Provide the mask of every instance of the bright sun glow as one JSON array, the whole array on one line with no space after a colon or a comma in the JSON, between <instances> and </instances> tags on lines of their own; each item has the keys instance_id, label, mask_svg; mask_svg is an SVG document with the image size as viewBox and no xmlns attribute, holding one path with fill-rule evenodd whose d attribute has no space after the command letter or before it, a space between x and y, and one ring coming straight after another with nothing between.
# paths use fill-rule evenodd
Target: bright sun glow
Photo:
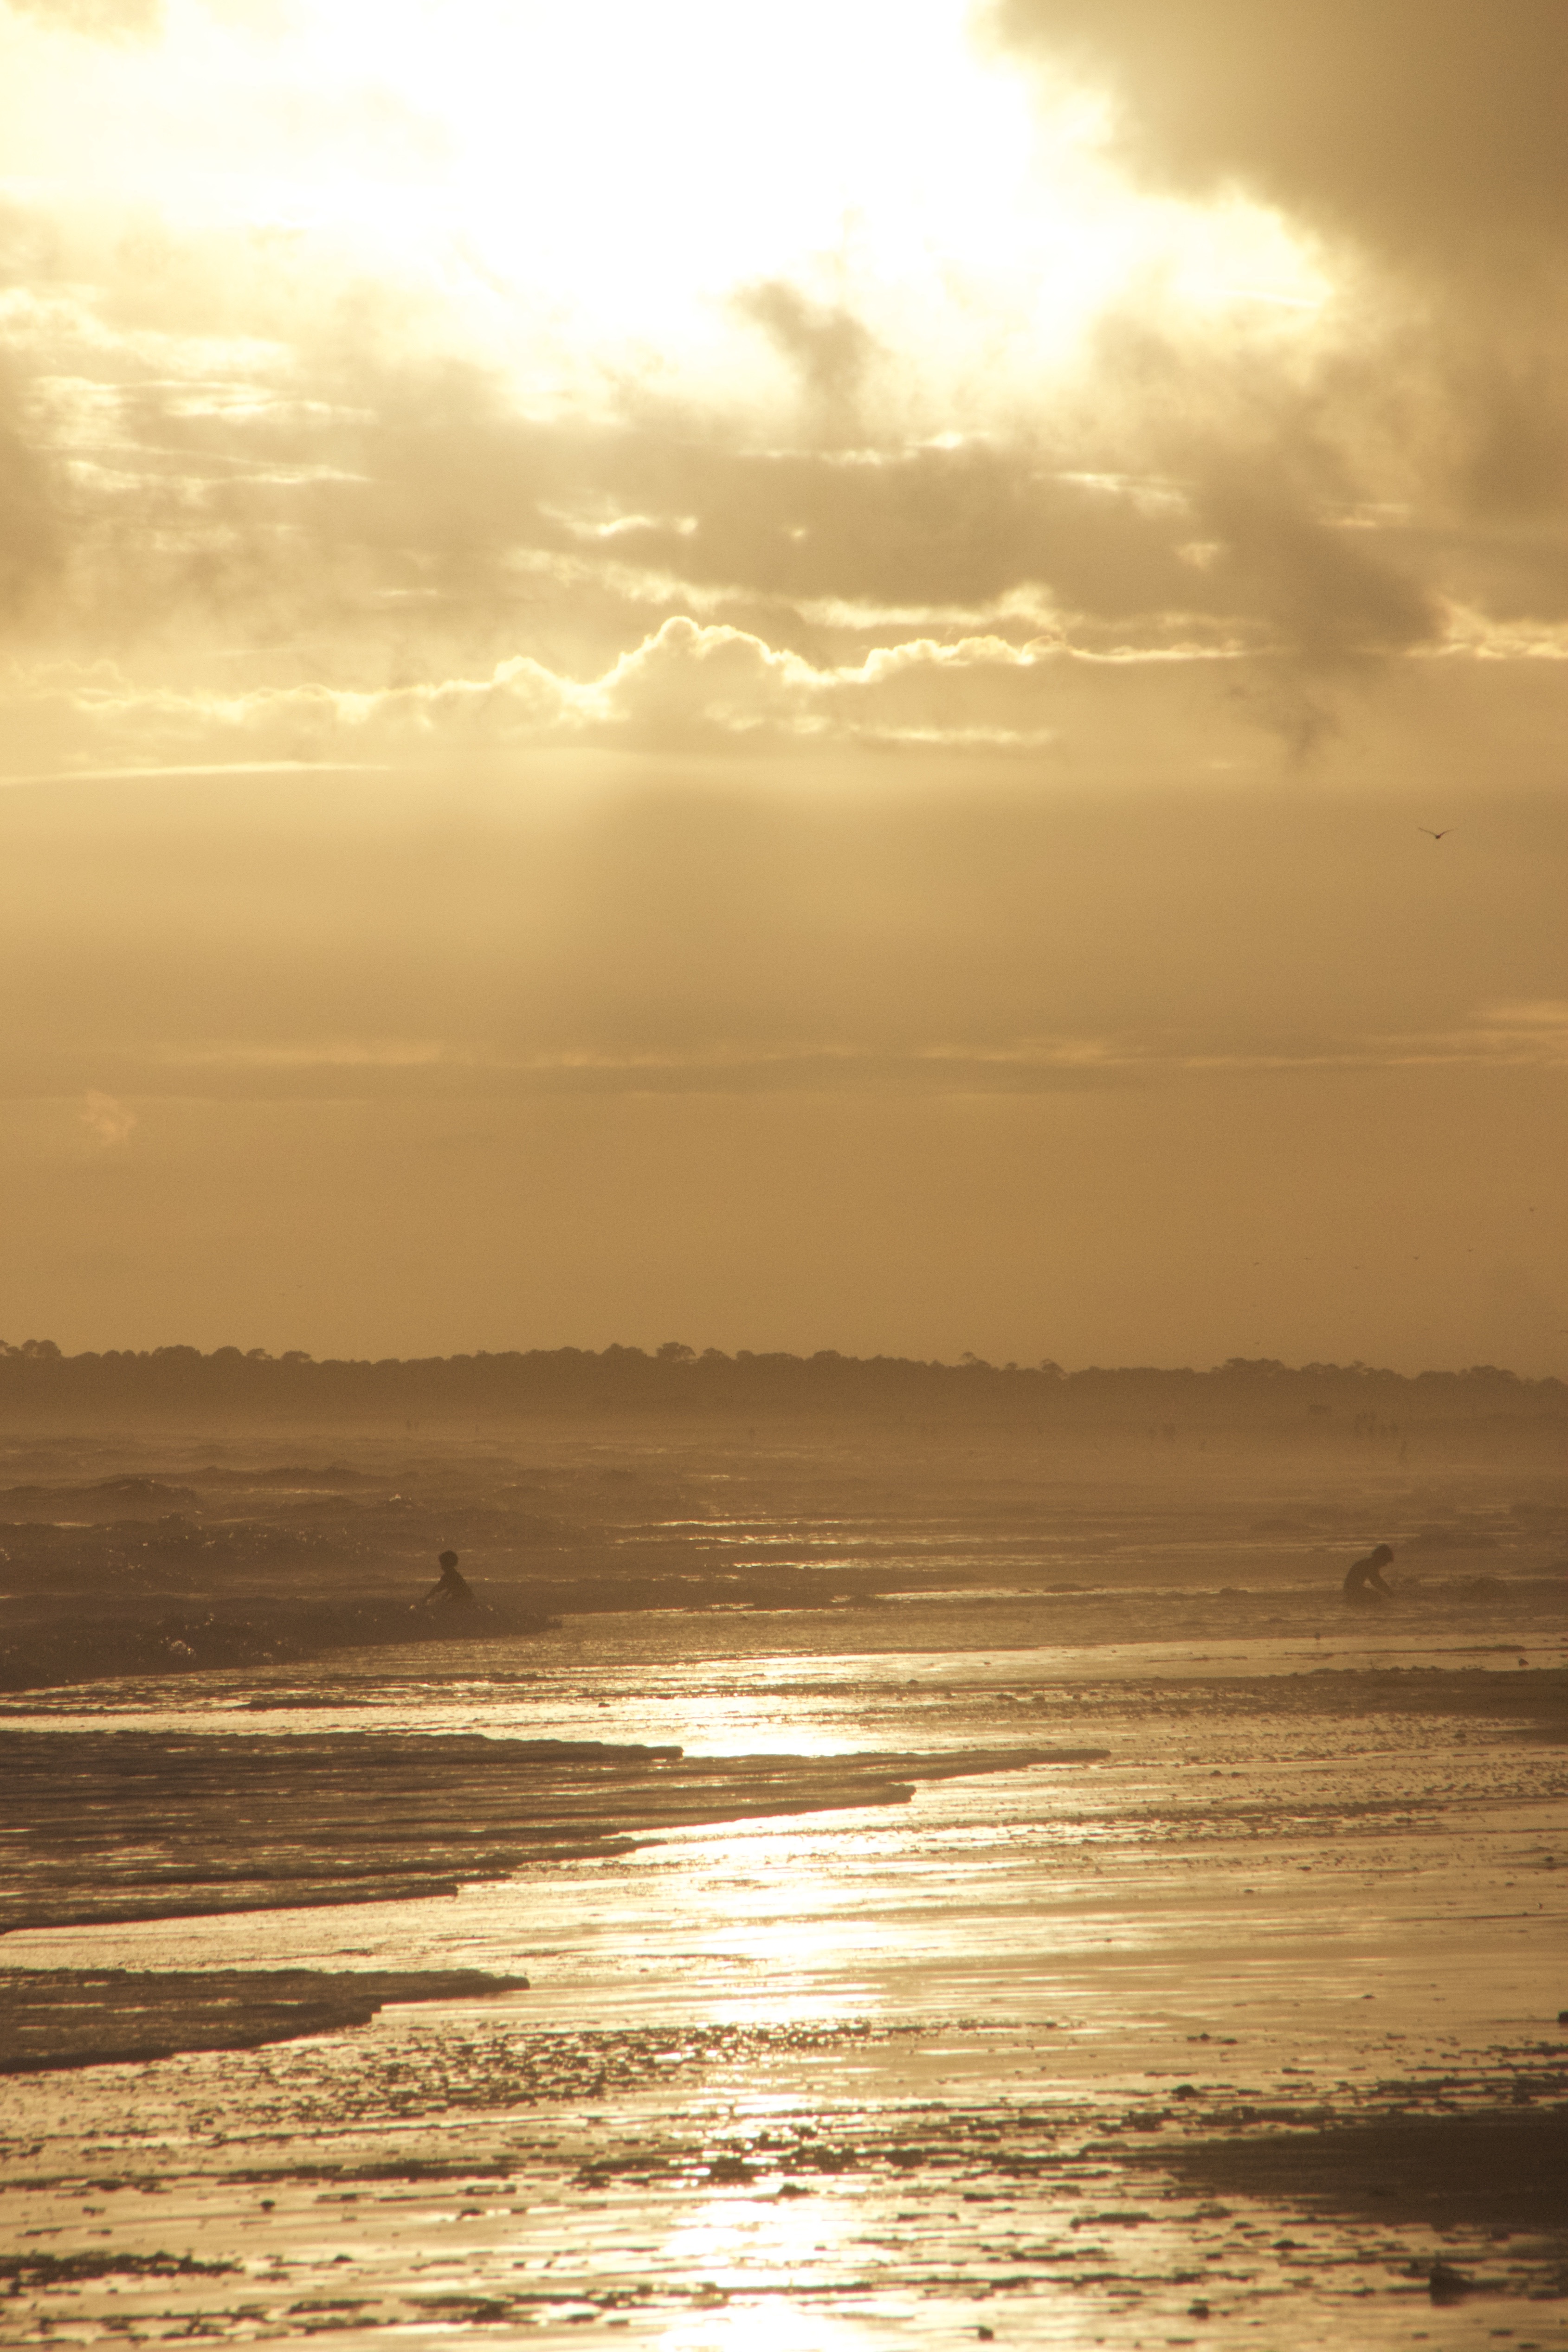
<instances>
[{"instance_id":1,"label":"bright sun glow","mask_svg":"<svg viewBox=\"0 0 1568 2352\"><path fill-rule=\"evenodd\" d=\"M869 331L869 360L925 385L928 429L984 394L1015 396L1071 355L1087 326L1116 301L1316 307L1323 289L1273 216L1241 205L1205 212L1156 202L1124 186L1102 159L1103 112L1091 96L1063 90L1055 102L976 44L963 0L912 0L900 9L804 0L784 18L719 0L580 0L575 7L479 0L304 0L288 9L172 0L162 40L143 49L84 48L62 35L13 31L12 105L19 172L102 194L184 237L232 229L294 240L292 268L305 257L402 292L412 319L439 320L442 341L510 368L536 391L605 369L722 396L765 397L790 382L784 360L735 298L758 284L787 280L823 316L848 310Z\"/></svg>"}]
</instances>

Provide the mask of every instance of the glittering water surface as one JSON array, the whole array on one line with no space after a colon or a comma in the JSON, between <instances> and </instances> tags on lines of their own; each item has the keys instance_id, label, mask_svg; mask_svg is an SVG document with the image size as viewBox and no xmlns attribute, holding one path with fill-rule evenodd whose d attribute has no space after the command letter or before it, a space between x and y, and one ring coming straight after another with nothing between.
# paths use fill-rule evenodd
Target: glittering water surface
<instances>
[{"instance_id":1,"label":"glittering water surface","mask_svg":"<svg viewBox=\"0 0 1568 2352\"><path fill-rule=\"evenodd\" d=\"M626 1856L557 1864L444 1899L10 1937L11 1966L480 1968L527 1972L532 1990L495 2001L390 2010L363 2030L267 2049L11 2081L6 2096L5 2245L26 2257L142 2259L143 2268L19 2280L6 2339L520 2339L600 2328L685 2352L822 2352L880 2343L1387 2345L1568 2345L1558 2247L1471 2221L1442 2229L1399 2203L1343 2211L1212 2187L1178 2159L1207 2140L1344 2119L1563 2105L1568 1750L1477 1705L1423 1705L1437 1680L1563 1662L1562 1591L1535 1586L1485 1607L1445 1592L1363 1626L1306 1589L1079 1596L1069 1637L1039 1598L939 1597L826 1613L579 1620L535 1643L353 1654L283 1670L195 1675L12 1702L11 1722L291 1733L344 1728L679 1741L695 1754L946 1751L1007 1744L1104 1748L1105 1759L922 1785L908 1804L676 1832ZM1441 2258L1485 2290L1435 2302L1427 2275Z\"/></svg>"}]
</instances>

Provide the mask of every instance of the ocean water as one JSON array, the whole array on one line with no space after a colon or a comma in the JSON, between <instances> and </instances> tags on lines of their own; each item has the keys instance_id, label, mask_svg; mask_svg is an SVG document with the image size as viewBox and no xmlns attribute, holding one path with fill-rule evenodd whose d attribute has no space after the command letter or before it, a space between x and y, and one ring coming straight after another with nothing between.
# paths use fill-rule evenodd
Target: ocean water
<instances>
[{"instance_id":1,"label":"ocean water","mask_svg":"<svg viewBox=\"0 0 1568 2352\"><path fill-rule=\"evenodd\" d=\"M148 1731L213 1737L447 1734L680 1745L689 1756L930 1759L1060 1750L1058 1759L911 1783L908 1801L681 1828L425 1899L12 1933L0 1969L489 1970L531 1979L500 1998L387 2007L367 2026L272 2046L6 2079L0 2175L0 2342L564 2342L600 2331L677 2352L827 2352L905 2344L1568 2347L1568 2241L1542 2220L1541 2168L1561 2161L1568 2065L1568 1743L1551 1736L1552 1680L1568 1663L1568 1589L1548 1522L1518 1517L1497 1477L1441 1496L1348 1478L1317 1517L1268 1490L1099 1484L1052 1506L988 1489L984 1462L956 1501L799 1469L742 1495L727 1469L637 1459L637 1505L592 1528L594 1570L656 1558L665 1582L644 1608L594 1607L527 1641L468 1635L232 1667L191 1664L8 1694L0 1732ZM431 1548L470 1502L473 1470L436 1467L424 1488L405 1465L353 1556L364 1591L386 1584L407 1513ZM1368 1529L1400 1537L1400 1598L1379 1611L1347 1610L1337 1580ZM560 1519L605 1493L598 1453L540 1470ZM362 1522L302 1483L300 1509L344 1546ZM481 1600L510 1554L462 1538ZM1349 2135L1343 2166L1309 2179L1295 2158ZM822 1576L805 1607L784 1572ZM748 1597L722 1602L730 1559ZM700 1554L698 1606L679 1597Z\"/></svg>"}]
</instances>

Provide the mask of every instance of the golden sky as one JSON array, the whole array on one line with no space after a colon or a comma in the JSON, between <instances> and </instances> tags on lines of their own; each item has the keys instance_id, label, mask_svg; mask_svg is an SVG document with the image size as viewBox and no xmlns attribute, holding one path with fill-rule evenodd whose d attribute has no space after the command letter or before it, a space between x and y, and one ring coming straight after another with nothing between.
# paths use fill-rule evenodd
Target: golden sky
<instances>
[{"instance_id":1,"label":"golden sky","mask_svg":"<svg viewBox=\"0 0 1568 2352\"><path fill-rule=\"evenodd\" d=\"M1203 1364L1234 1355L1568 1371L1564 762L1568 762L1568 12L1558 0L830 0L771 11L717 1L0 0L0 1199L8 1235L0 1333L98 1348L179 1341L374 1354L611 1342Z\"/></svg>"}]
</instances>

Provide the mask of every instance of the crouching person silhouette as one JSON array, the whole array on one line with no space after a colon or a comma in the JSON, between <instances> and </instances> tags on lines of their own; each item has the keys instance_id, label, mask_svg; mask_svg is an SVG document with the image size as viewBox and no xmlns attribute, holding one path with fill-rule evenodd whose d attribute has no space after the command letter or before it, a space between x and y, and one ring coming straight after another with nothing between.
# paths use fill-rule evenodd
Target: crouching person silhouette
<instances>
[{"instance_id":1,"label":"crouching person silhouette","mask_svg":"<svg viewBox=\"0 0 1568 2352\"><path fill-rule=\"evenodd\" d=\"M1394 1596L1392 1589L1383 1580L1382 1570L1393 1561L1394 1556L1391 1547L1383 1543L1367 1556L1352 1564L1343 1579L1342 1596L1352 1606L1374 1606Z\"/></svg>"},{"instance_id":2,"label":"crouching person silhouette","mask_svg":"<svg viewBox=\"0 0 1568 2352\"><path fill-rule=\"evenodd\" d=\"M418 1606L447 1607L471 1604L474 1597L468 1584L458 1570L458 1554L448 1549L439 1556L440 1577Z\"/></svg>"}]
</instances>

